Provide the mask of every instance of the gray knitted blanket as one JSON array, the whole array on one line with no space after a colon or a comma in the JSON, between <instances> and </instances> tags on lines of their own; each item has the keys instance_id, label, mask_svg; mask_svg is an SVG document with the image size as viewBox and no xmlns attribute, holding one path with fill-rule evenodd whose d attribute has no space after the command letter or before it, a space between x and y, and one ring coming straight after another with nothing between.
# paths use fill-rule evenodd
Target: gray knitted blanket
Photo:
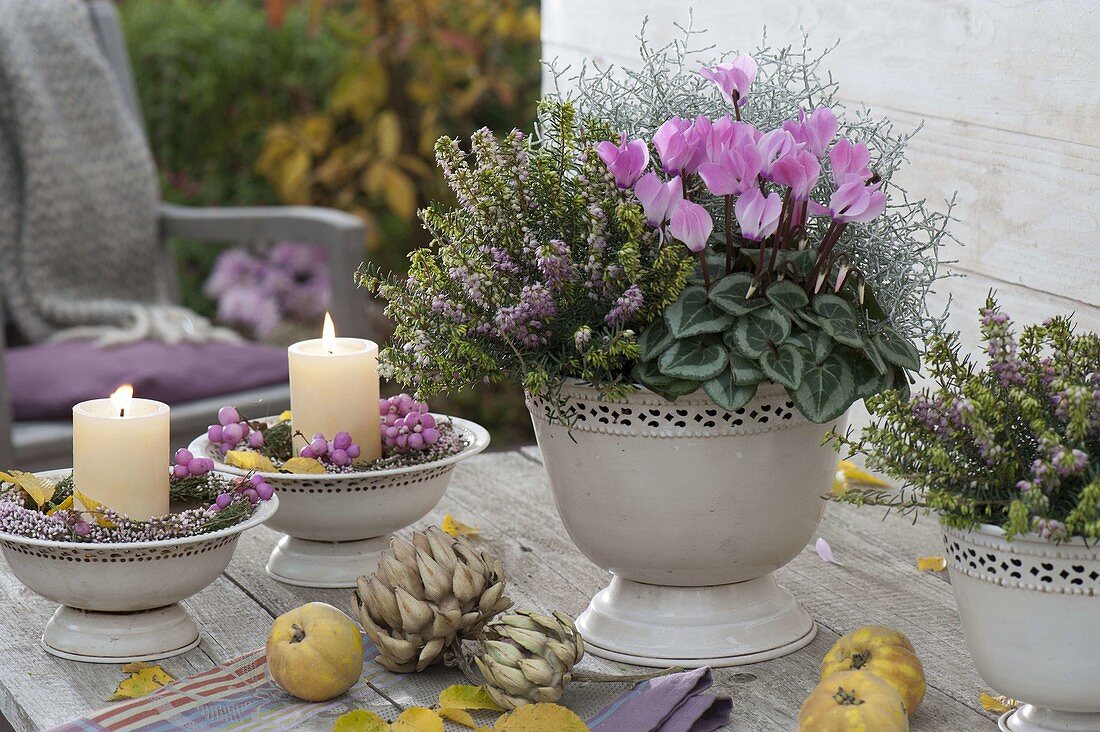
<instances>
[{"instance_id":1,"label":"gray knitted blanket","mask_svg":"<svg viewBox=\"0 0 1100 732\"><path fill-rule=\"evenodd\" d=\"M18 329L31 340L94 335L102 344L153 337L170 341L221 338L226 334L192 312L169 304L165 273L166 253L160 249L157 227L157 175L143 133L127 107L97 40L86 9L80 0L0 0L0 287L6 308Z\"/></svg>"}]
</instances>

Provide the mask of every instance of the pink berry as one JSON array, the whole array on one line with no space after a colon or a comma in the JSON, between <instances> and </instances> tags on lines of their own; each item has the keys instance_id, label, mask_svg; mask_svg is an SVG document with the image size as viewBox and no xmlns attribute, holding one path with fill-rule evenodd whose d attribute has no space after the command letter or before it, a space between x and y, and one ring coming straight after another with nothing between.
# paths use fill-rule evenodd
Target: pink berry
<instances>
[{"instance_id":1,"label":"pink berry","mask_svg":"<svg viewBox=\"0 0 1100 732\"><path fill-rule=\"evenodd\" d=\"M215 503L218 508L224 508L231 504L233 499L232 495L228 493L222 493L215 498Z\"/></svg>"},{"instance_id":2,"label":"pink berry","mask_svg":"<svg viewBox=\"0 0 1100 732\"><path fill-rule=\"evenodd\" d=\"M234 407L226 406L220 409L218 413L218 421L222 426L226 426L240 422L240 416L238 411Z\"/></svg>"},{"instance_id":3,"label":"pink berry","mask_svg":"<svg viewBox=\"0 0 1100 732\"><path fill-rule=\"evenodd\" d=\"M174 477L179 478L183 478L188 477L189 473L187 465L183 464L178 464L173 467L173 473Z\"/></svg>"},{"instance_id":4,"label":"pink berry","mask_svg":"<svg viewBox=\"0 0 1100 732\"><path fill-rule=\"evenodd\" d=\"M433 445L439 440L439 431L435 428L428 428L423 431L422 436L426 444Z\"/></svg>"},{"instance_id":5,"label":"pink berry","mask_svg":"<svg viewBox=\"0 0 1100 732\"><path fill-rule=\"evenodd\" d=\"M266 483L262 483L256 486L255 490L258 497L262 500L267 500L271 498L274 492L273 487Z\"/></svg>"},{"instance_id":6,"label":"pink berry","mask_svg":"<svg viewBox=\"0 0 1100 732\"><path fill-rule=\"evenodd\" d=\"M425 443L423 436L418 433L411 434L408 439L408 446L414 450L419 450L423 448Z\"/></svg>"},{"instance_id":7,"label":"pink berry","mask_svg":"<svg viewBox=\"0 0 1100 732\"><path fill-rule=\"evenodd\" d=\"M206 471L206 466L204 462L201 458L193 458L187 465L188 472L194 476L203 475Z\"/></svg>"},{"instance_id":8,"label":"pink berry","mask_svg":"<svg viewBox=\"0 0 1100 732\"><path fill-rule=\"evenodd\" d=\"M258 486L265 483L265 480L263 476L258 474L255 474L250 477L249 482L254 486Z\"/></svg>"},{"instance_id":9,"label":"pink berry","mask_svg":"<svg viewBox=\"0 0 1100 732\"><path fill-rule=\"evenodd\" d=\"M77 522L73 525L73 532L80 536L85 536L89 534L91 530L91 525L87 522L82 520Z\"/></svg>"},{"instance_id":10,"label":"pink berry","mask_svg":"<svg viewBox=\"0 0 1100 732\"><path fill-rule=\"evenodd\" d=\"M333 441L334 448L344 450L352 443L351 435L347 432L338 432Z\"/></svg>"},{"instance_id":11,"label":"pink berry","mask_svg":"<svg viewBox=\"0 0 1100 732\"><path fill-rule=\"evenodd\" d=\"M243 439L243 432L239 423L235 423L224 427L223 430L223 437L224 441L233 443L235 445Z\"/></svg>"},{"instance_id":12,"label":"pink berry","mask_svg":"<svg viewBox=\"0 0 1100 732\"><path fill-rule=\"evenodd\" d=\"M314 452L317 456L325 456L328 452L328 442L322 438L315 438L311 444Z\"/></svg>"},{"instance_id":13,"label":"pink berry","mask_svg":"<svg viewBox=\"0 0 1100 732\"><path fill-rule=\"evenodd\" d=\"M180 465L185 465L195 458L192 452L185 448L181 448L175 452L175 462Z\"/></svg>"},{"instance_id":14,"label":"pink berry","mask_svg":"<svg viewBox=\"0 0 1100 732\"><path fill-rule=\"evenodd\" d=\"M316 459L317 456L312 446L313 445L307 445L300 449L299 455L300 457L312 459Z\"/></svg>"},{"instance_id":15,"label":"pink berry","mask_svg":"<svg viewBox=\"0 0 1100 732\"><path fill-rule=\"evenodd\" d=\"M388 414L392 411L390 401L387 399L379 399L379 407L380 415L384 416Z\"/></svg>"},{"instance_id":16,"label":"pink berry","mask_svg":"<svg viewBox=\"0 0 1100 732\"><path fill-rule=\"evenodd\" d=\"M221 446L223 455L228 452L235 449L237 443L229 442L223 442Z\"/></svg>"},{"instance_id":17,"label":"pink berry","mask_svg":"<svg viewBox=\"0 0 1100 732\"><path fill-rule=\"evenodd\" d=\"M208 427L207 436L209 441L213 443L219 443L223 442L222 426L218 425L212 425Z\"/></svg>"},{"instance_id":18,"label":"pink berry","mask_svg":"<svg viewBox=\"0 0 1100 732\"><path fill-rule=\"evenodd\" d=\"M420 416L420 423L426 428L432 428L436 427L436 420L431 414L425 413Z\"/></svg>"},{"instance_id":19,"label":"pink berry","mask_svg":"<svg viewBox=\"0 0 1100 732\"><path fill-rule=\"evenodd\" d=\"M356 459L360 456L361 452L360 445L353 443L347 448L346 453L352 460Z\"/></svg>"},{"instance_id":20,"label":"pink berry","mask_svg":"<svg viewBox=\"0 0 1100 732\"><path fill-rule=\"evenodd\" d=\"M243 493L248 499L250 503L254 505L259 502L259 497L256 490L253 488L249 488L243 491Z\"/></svg>"},{"instance_id":21,"label":"pink berry","mask_svg":"<svg viewBox=\"0 0 1100 732\"><path fill-rule=\"evenodd\" d=\"M393 426L397 422L398 418L396 414L387 414L381 423L386 426Z\"/></svg>"},{"instance_id":22,"label":"pink berry","mask_svg":"<svg viewBox=\"0 0 1100 732\"><path fill-rule=\"evenodd\" d=\"M395 426L390 426L392 427L387 427L384 433L387 438L391 440L396 439L400 432L399 427Z\"/></svg>"},{"instance_id":23,"label":"pink berry","mask_svg":"<svg viewBox=\"0 0 1100 732\"><path fill-rule=\"evenodd\" d=\"M242 437L245 438L250 434L251 429L249 425L246 421L242 421L238 423L238 424L242 432Z\"/></svg>"},{"instance_id":24,"label":"pink berry","mask_svg":"<svg viewBox=\"0 0 1100 732\"><path fill-rule=\"evenodd\" d=\"M258 448L264 445L264 440L263 433L259 431L252 431L248 436L248 445L253 448Z\"/></svg>"},{"instance_id":25,"label":"pink berry","mask_svg":"<svg viewBox=\"0 0 1100 732\"><path fill-rule=\"evenodd\" d=\"M349 465L351 461L345 449L336 448L332 452L330 456L333 463L338 466L344 466Z\"/></svg>"},{"instance_id":26,"label":"pink berry","mask_svg":"<svg viewBox=\"0 0 1100 732\"><path fill-rule=\"evenodd\" d=\"M213 460L209 458L199 458L202 462L205 471L209 472L214 470L215 465Z\"/></svg>"}]
</instances>

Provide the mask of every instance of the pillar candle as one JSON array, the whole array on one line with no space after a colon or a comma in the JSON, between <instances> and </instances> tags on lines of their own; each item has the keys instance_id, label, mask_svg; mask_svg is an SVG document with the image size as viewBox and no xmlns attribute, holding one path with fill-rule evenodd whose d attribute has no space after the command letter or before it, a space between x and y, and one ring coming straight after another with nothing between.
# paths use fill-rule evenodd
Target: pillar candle
<instances>
[{"instance_id":1,"label":"pillar candle","mask_svg":"<svg viewBox=\"0 0 1100 732\"><path fill-rule=\"evenodd\" d=\"M146 520L169 513L169 490L170 410L167 404L151 400L132 398L132 387L123 386L109 398L81 402L73 407L73 460L74 484L77 490L103 505L137 520Z\"/></svg>"},{"instance_id":2,"label":"pillar candle","mask_svg":"<svg viewBox=\"0 0 1100 732\"><path fill-rule=\"evenodd\" d=\"M319 432L331 441L340 430L348 433L361 450L360 462L380 458L381 448L379 407L378 346L372 341L354 338L337 338L330 316L326 314L322 338L295 343L288 348L291 395L292 428L304 436L293 439L296 450L302 447Z\"/></svg>"}]
</instances>

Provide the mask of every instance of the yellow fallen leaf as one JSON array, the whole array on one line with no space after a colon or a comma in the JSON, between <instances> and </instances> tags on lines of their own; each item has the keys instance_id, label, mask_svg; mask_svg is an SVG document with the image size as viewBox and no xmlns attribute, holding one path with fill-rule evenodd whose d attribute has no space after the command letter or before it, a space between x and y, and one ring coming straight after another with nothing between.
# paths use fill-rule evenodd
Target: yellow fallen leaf
<instances>
[{"instance_id":1,"label":"yellow fallen leaf","mask_svg":"<svg viewBox=\"0 0 1100 732\"><path fill-rule=\"evenodd\" d=\"M360 709L347 712L336 719L333 726L333 732L389 732L390 726L383 718L372 712Z\"/></svg>"},{"instance_id":2,"label":"yellow fallen leaf","mask_svg":"<svg viewBox=\"0 0 1100 732\"><path fill-rule=\"evenodd\" d=\"M125 673L135 673L147 668L151 668L152 665L143 661L136 661L122 665L121 670Z\"/></svg>"},{"instance_id":3,"label":"yellow fallen leaf","mask_svg":"<svg viewBox=\"0 0 1100 732\"><path fill-rule=\"evenodd\" d=\"M55 485L36 475L18 470L12 470L8 472L0 472L0 480L14 484L28 494L39 508L46 504L57 490Z\"/></svg>"},{"instance_id":4,"label":"yellow fallen leaf","mask_svg":"<svg viewBox=\"0 0 1100 732\"><path fill-rule=\"evenodd\" d=\"M323 464L319 461L313 458L299 457L294 457L287 460L280 469L280 472L302 474L315 474L327 472Z\"/></svg>"},{"instance_id":5,"label":"yellow fallen leaf","mask_svg":"<svg viewBox=\"0 0 1100 732\"><path fill-rule=\"evenodd\" d=\"M1018 707L1020 702L1001 695L993 695L983 691L980 695L980 703L985 710L993 713L1002 714Z\"/></svg>"},{"instance_id":6,"label":"yellow fallen leaf","mask_svg":"<svg viewBox=\"0 0 1100 732\"><path fill-rule=\"evenodd\" d=\"M107 509L103 504L74 488L73 496L83 510L93 515L97 524L103 527L112 528L116 525L101 515Z\"/></svg>"},{"instance_id":7,"label":"yellow fallen leaf","mask_svg":"<svg viewBox=\"0 0 1100 732\"><path fill-rule=\"evenodd\" d=\"M66 499L59 504L48 511L46 515L52 515L56 512L73 508L74 503L74 499L73 495L69 495Z\"/></svg>"},{"instance_id":8,"label":"yellow fallen leaf","mask_svg":"<svg viewBox=\"0 0 1100 732\"><path fill-rule=\"evenodd\" d=\"M946 561L945 557L939 556L926 556L917 558L917 564L918 570L922 572L929 571L939 572L946 569Z\"/></svg>"},{"instance_id":9,"label":"yellow fallen leaf","mask_svg":"<svg viewBox=\"0 0 1100 732\"><path fill-rule=\"evenodd\" d=\"M471 729L475 729L478 725L469 712L463 709L444 707L437 710L438 715L442 718Z\"/></svg>"},{"instance_id":10,"label":"yellow fallen leaf","mask_svg":"<svg viewBox=\"0 0 1100 732\"><path fill-rule=\"evenodd\" d=\"M292 413L289 409L281 413L278 418L278 422L287 422L291 421L292 417Z\"/></svg>"},{"instance_id":11,"label":"yellow fallen leaf","mask_svg":"<svg viewBox=\"0 0 1100 732\"><path fill-rule=\"evenodd\" d=\"M466 710L471 709L481 709L500 712L505 710L497 705L491 698L483 687L470 685L453 685L441 691L438 701L440 707Z\"/></svg>"},{"instance_id":12,"label":"yellow fallen leaf","mask_svg":"<svg viewBox=\"0 0 1100 732\"><path fill-rule=\"evenodd\" d=\"M273 463L265 456L254 451L232 450L225 454L225 461L228 465L246 470L250 470L262 472L277 472Z\"/></svg>"},{"instance_id":13,"label":"yellow fallen leaf","mask_svg":"<svg viewBox=\"0 0 1100 732\"><path fill-rule=\"evenodd\" d=\"M143 697L176 680L158 665L150 666L146 666L132 673L126 678L120 682L114 693L107 701L116 701Z\"/></svg>"},{"instance_id":14,"label":"yellow fallen leaf","mask_svg":"<svg viewBox=\"0 0 1100 732\"><path fill-rule=\"evenodd\" d=\"M848 460L841 460L838 465L837 471L841 474L849 481L860 484L877 487L886 488L890 487L890 483L880 477L861 468L854 463Z\"/></svg>"},{"instance_id":15,"label":"yellow fallen leaf","mask_svg":"<svg viewBox=\"0 0 1100 732\"><path fill-rule=\"evenodd\" d=\"M449 512L445 516L441 524L441 529L452 537L465 536L472 538L478 537L481 532L480 528L465 524L456 520Z\"/></svg>"},{"instance_id":16,"label":"yellow fallen leaf","mask_svg":"<svg viewBox=\"0 0 1100 732\"><path fill-rule=\"evenodd\" d=\"M520 707L499 718L492 729L505 732L590 732L584 721L571 710L556 704L539 703Z\"/></svg>"},{"instance_id":17,"label":"yellow fallen leaf","mask_svg":"<svg viewBox=\"0 0 1100 732\"><path fill-rule=\"evenodd\" d=\"M433 710L421 707L411 707L402 712L389 727L390 732L444 732L444 726L443 719Z\"/></svg>"}]
</instances>

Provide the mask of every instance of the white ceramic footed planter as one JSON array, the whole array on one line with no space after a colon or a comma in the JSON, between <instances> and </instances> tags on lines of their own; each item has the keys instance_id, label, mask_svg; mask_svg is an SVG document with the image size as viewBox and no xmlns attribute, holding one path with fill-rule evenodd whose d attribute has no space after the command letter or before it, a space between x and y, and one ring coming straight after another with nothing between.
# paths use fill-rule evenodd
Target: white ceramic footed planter
<instances>
[{"instance_id":1,"label":"white ceramic footed planter","mask_svg":"<svg viewBox=\"0 0 1100 732\"><path fill-rule=\"evenodd\" d=\"M373 572L382 551L387 549L392 532L408 527L428 514L442 498L457 463L484 450L489 444L489 433L477 423L436 414L437 420L448 419L467 442L466 448L458 453L439 460L414 466L363 472L321 474L261 473L280 498L280 510L266 523L272 528L285 534L270 555L266 570L271 577L286 584L317 588L354 588L359 576ZM203 435L193 440L189 449L196 455L214 459L216 471L236 476L248 475L249 471L223 464L219 450Z\"/></svg>"},{"instance_id":2,"label":"white ceramic footed planter","mask_svg":"<svg viewBox=\"0 0 1100 732\"><path fill-rule=\"evenodd\" d=\"M0 532L0 547L14 575L35 593L61 604L46 626L41 642L48 653L67 659L95 663L120 663L161 659L185 653L199 644L199 629L179 603L211 584L228 566L241 533L265 521L277 511L278 497L260 503L249 520L215 532L172 540L124 543L91 543L39 540ZM56 481L70 474L70 470L42 472L40 476Z\"/></svg>"},{"instance_id":3,"label":"white ceramic footed planter","mask_svg":"<svg viewBox=\"0 0 1100 732\"><path fill-rule=\"evenodd\" d=\"M968 649L981 678L999 693L1024 702L1022 707L1001 717L1000 729L1009 732L1100 732L1100 545L1086 545L1079 539L1055 544L1030 534L1006 542L1002 529L986 525L977 530L966 531L944 528L945 556Z\"/></svg>"},{"instance_id":4,"label":"white ceramic footed planter","mask_svg":"<svg viewBox=\"0 0 1100 732\"><path fill-rule=\"evenodd\" d=\"M577 622L588 648L597 656L646 666L730 666L777 658L807 645L817 632L813 620L770 574L793 559L812 538L821 517L837 463L835 451L821 442L829 428L844 429L846 417L821 426L803 418L780 385L762 384L756 396L742 408L729 414L700 392L669 402L646 389L615 402L601 401L598 391L571 381L562 392L571 427L553 419L547 401L529 395L527 401L556 504L570 537L588 558L614 575L610 586L596 595Z\"/></svg>"}]
</instances>

